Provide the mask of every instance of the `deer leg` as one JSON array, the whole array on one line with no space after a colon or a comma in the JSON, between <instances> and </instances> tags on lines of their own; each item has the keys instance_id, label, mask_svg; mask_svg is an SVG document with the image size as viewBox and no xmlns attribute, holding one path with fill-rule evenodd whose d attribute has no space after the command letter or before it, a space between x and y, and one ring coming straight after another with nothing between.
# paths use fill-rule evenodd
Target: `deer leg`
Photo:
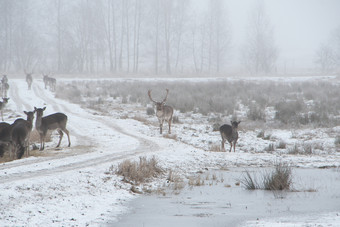
<instances>
[{"instance_id":1,"label":"deer leg","mask_svg":"<svg viewBox=\"0 0 340 227\"><path fill-rule=\"evenodd\" d=\"M44 150L44 140L45 136L44 138L44 133L39 133L40 135L40 142L41 146L40 144L40 150L39 148L40 151Z\"/></svg>"},{"instance_id":2,"label":"deer leg","mask_svg":"<svg viewBox=\"0 0 340 227\"><path fill-rule=\"evenodd\" d=\"M63 130L66 134L68 138L68 143L69 141L68 147L72 146L71 145L70 139L69 132L65 127Z\"/></svg>"},{"instance_id":3,"label":"deer leg","mask_svg":"<svg viewBox=\"0 0 340 227\"><path fill-rule=\"evenodd\" d=\"M160 120L160 134L162 134L162 128L164 120Z\"/></svg>"},{"instance_id":4,"label":"deer leg","mask_svg":"<svg viewBox=\"0 0 340 227\"><path fill-rule=\"evenodd\" d=\"M226 139L225 141L225 137L224 139L223 135L221 135L222 139L221 146L221 150L225 152L225 147L224 147Z\"/></svg>"},{"instance_id":5,"label":"deer leg","mask_svg":"<svg viewBox=\"0 0 340 227\"><path fill-rule=\"evenodd\" d=\"M234 147L234 151L235 153L236 142L235 140L233 145Z\"/></svg>"},{"instance_id":6,"label":"deer leg","mask_svg":"<svg viewBox=\"0 0 340 227\"><path fill-rule=\"evenodd\" d=\"M59 139L58 145L55 147L59 147L62 139L63 137L63 133L61 129L58 129L58 132L60 136Z\"/></svg>"},{"instance_id":7,"label":"deer leg","mask_svg":"<svg viewBox=\"0 0 340 227\"><path fill-rule=\"evenodd\" d=\"M4 122L3 113L3 109L1 109L2 122L3 120Z\"/></svg>"},{"instance_id":8,"label":"deer leg","mask_svg":"<svg viewBox=\"0 0 340 227\"><path fill-rule=\"evenodd\" d=\"M168 122L169 126L169 134L171 134L171 123L172 119L171 118Z\"/></svg>"},{"instance_id":9,"label":"deer leg","mask_svg":"<svg viewBox=\"0 0 340 227\"><path fill-rule=\"evenodd\" d=\"M233 144L234 143L230 142L230 151L228 152L231 152Z\"/></svg>"}]
</instances>

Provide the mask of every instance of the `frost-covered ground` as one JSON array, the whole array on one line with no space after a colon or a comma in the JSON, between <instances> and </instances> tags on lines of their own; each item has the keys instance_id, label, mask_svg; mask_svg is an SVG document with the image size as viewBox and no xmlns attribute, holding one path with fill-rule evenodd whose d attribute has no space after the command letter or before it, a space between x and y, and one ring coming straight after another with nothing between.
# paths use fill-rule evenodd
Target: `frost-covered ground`
<instances>
[{"instance_id":1,"label":"frost-covered ground","mask_svg":"<svg viewBox=\"0 0 340 227\"><path fill-rule=\"evenodd\" d=\"M235 153L213 152L220 144L219 132L213 132L208 118L198 114L185 114L177 113L181 123L174 124L171 137L166 135L167 129L165 124L163 137L159 133L156 117L146 115L145 106L122 104L120 99L112 99L110 105L105 108L105 113L82 108L78 105L54 98L54 94L44 89L42 80L34 80L32 90L28 91L24 79L10 79L9 103L6 107L4 119L11 124L17 117L24 117L23 110L33 110L34 106L38 107L47 106L45 115L57 112L63 112L68 115L68 126L71 137L72 146L67 148L67 138L63 138L61 149L55 149L58 139L56 134L52 134L52 141L47 143L47 149L42 152L34 151L31 157L0 164L0 226L97 226L119 220L120 215L128 211L128 202L137 196L130 191L130 185L121 181L121 177L108 173L111 166L116 167L123 159L136 159L140 156L151 156L155 155L164 169L173 169L184 176L210 169L224 169L232 167L270 166L279 161L287 162L293 166L311 168L340 166L340 153L334 142L335 137L340 134L340 126L319 129L265 130L271 135L269 141L257 137L259 129L248 130L240 125L240 139ZM311 155L289 154L288 150L297 144L303 149L304 144L318 144ZM316 218L315 223L340 225L340 218L331 214ZM277 149L272 152L265 152L265 147L284 141L287 145L287 149ZM166 176L147 185L153 189L165 184ZM258 221L258 226L272 226L277 220ZM292 220L292 225L302 226L303 216L296 220Z\"/></svg>"}]
</instances>

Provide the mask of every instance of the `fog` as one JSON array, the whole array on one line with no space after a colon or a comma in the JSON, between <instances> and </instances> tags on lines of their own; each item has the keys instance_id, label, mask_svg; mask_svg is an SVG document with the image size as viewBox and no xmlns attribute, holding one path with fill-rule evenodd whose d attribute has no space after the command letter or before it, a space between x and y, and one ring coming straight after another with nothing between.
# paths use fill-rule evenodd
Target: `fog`
<instances>
[{"instance_id":1,"label":"fog","mask_svg":"<svg viewBox=\"0 0 340 227\"><path fill-rule=\"evenodd\" d=\"M72 1L60 0L39 1L27 0L18 1L0 0L0 71L4 73L40 72L49 72L57 74L90 74L189 75L226 75L257 74L326 73L340 72L340 2L336 0L264 0L260 1L250 0L201 0L197 1L183 0L102 0L94 1L76 0Z\"/></svg>"}]
</instances>

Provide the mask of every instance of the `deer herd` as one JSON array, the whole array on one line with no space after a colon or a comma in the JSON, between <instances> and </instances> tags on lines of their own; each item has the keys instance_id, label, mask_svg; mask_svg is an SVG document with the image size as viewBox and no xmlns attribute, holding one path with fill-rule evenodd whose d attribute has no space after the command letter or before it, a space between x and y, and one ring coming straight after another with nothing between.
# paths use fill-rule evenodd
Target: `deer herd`
<instances>
[{"instance_id":1,"label":"deer herd","mask_svg":"<svg viewBox=\"0 0 340 227\"><path fill-rule=\"evenodd\" d=\"M68 140L68 146L71 147L69 132L66 127L68 118L64 113L55 113L47 116L43 116L43 113L47 107L39 108L34 107L34 111L23 111L26 116L26 120L22 118L18 118L11 124L4 122L3 115L3 110L9 99L6 91L6 96L3 95L3 102L0 101L0 108L3 122L0 122L0 157L3 157L4 153L8 152L10 157L20 159L24 154L29 155L29 150L31 134L33 127L34 116L36 115L35 128L40 136L40 151L44 150L45 146L45 139L48 130L57 130L59 134L59 141L56 147L60 146L64 133L66 133ZM56 79L43 74L43 80L46 90L48 85L51 91L55 91L56 85ZM33 81L32 73L25 72L26 76L26 81L28 86L28 90L31 90ZM6 75L4 75L1 81L2 84L8 84L8 80Z\"/></svg>"},{"instance_id":2,"label":"deer herd","mask_svg":"<svg viewBox=\"0 0 340 227\"><path fill-rule=\"evenodd\" d=\"M40 108L34 107L34 111L23 111L27 119L18 118L11 124L4 122L3 114L3 110L9 99L7 96L7 91L9 87L8 83L8 79L6 75L4 75L1 81L2 102L0 100L0 109L3 122L0 122L0 157L3 157L5 152L9 152L10 157L20 159L24 154L29 155L30 139L33 126L34 117L36 114L35 128L39 135L40 139L40 151L44 150L45 146L45 141L46 135L49 130L56 130L59 134L59 141L56 147L60 146L64 133L66 133L68 140L68 147L71 147L69 132L66 127L68 118L64 113L54 113L44 117L43 114L47 107ZM156 117L158 118L160 134L162 134L164 121L168 123L168 133L171 134L171 125L173 118L174 111L173 107L165 104L170 90L166 89L166 94L164 99L159 102L154 100L151 95L151 90L148 91L149 98L154 104L156 108ZM222 151L226 151L224 145L227 140L230 144L230 148L229 152L231 152L233 146L235 153L235 148L238 138L238 126L241 121L231 121L231 125L226 124L222 125L219 129L222 141L221 146ZM47 74L43 74L43 79L45 90L49 87L51 91L56 91L56 79ZM33 81L32 73L28 73L25 71L28 90L31 90Z\"/></svg>"}]
</instances>

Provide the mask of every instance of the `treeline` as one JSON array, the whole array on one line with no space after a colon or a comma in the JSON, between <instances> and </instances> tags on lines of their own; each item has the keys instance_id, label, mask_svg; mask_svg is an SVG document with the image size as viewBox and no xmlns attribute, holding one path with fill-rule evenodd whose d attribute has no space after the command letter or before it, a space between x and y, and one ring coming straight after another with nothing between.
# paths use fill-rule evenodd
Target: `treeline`
<instances>
[{"instance_id":1,"label":"treeline","mask_svg":"<svg viewBox=\"0 0 340 227\"><path fill-rule=\"evenodd\" d=\"M0 0L0 71L5 72L40 71L52 71L58 73L153 73L157 74L186 73L219 73L226 70L231 47L231 33L225 1L219 0L212 1L208 0L199 2L186 0L75 0L71 1L65 0L24 0L20 1L6 0Z\"/></svg>"}]
</instances>

